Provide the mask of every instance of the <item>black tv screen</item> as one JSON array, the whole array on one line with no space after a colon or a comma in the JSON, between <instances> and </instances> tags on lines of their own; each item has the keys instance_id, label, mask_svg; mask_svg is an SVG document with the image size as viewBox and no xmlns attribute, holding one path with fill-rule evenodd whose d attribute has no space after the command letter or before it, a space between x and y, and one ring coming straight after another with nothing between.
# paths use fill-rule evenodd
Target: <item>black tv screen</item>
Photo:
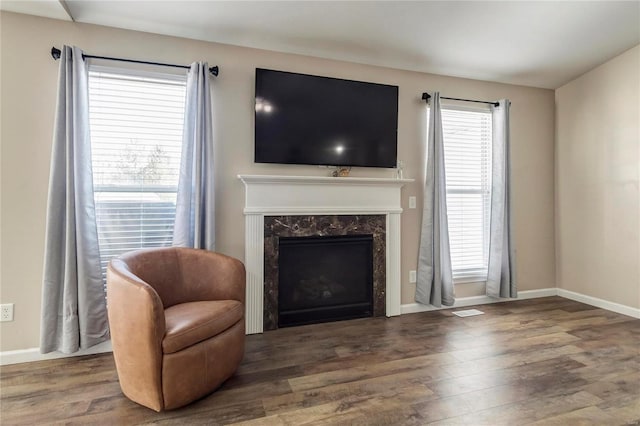
<instances>
[{"instance_id":1,"label":"black tv screen","mask_svg":"<svg viewBox=\"0 0 640 426\"><path fill-rule=\"evenodd\" d=\"M268 163L380 167L392 168L397 164L398 87L394 86L262 69L256 71L255 138L255 163Z\"/></svg>"}]
</instances>

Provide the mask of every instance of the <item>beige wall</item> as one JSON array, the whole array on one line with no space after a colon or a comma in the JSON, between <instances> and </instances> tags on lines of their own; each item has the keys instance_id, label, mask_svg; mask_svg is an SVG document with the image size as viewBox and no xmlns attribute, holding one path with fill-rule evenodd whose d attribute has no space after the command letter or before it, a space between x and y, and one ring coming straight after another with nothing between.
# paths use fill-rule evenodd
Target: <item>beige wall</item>
<instances>
[{"instance_id":1,"label":"beige wall","mask_svg":"<svg viewBox=\"0 0 640 426\"><path fill-rule=\"evenodd\" d=\"M408 196L417 194L420 207L425 133L425 105L420 99L421 92L437 90L448 96L481 99L509 98L512 102L512 125L517 276L520 290L554 287L554 190L553 185L554 91L426 74L273 52L46 19L3 12L1 19L2 160L1 303L15 302L15 322L0 324L2 351L38 346L43 240L57 69L49 54L52 45L74 44L93 54L134 58L186 64L196 60L206 60L221 67L221 72L214 82L214 108L216 153L218 250L243 259L244 253L243 185L235 178L238 173L326 175L328 170L310 166L280 166L253 163L253 120L254 68L260 67L399 85L399 158L406 161L406 175L418 180L403 189L402 248L402 303L412 303L415 287L408 283L408 271L416 268L420 209L408 210ZM458 297L483 294L482 285L462 284L457 287ZM355 176L391 176L390 170L359 169L354 171Z\"/></svg>"},{"instance_id":2,"label":"beige wall","mask_svg":"<svg viewBox=\"0 0 640 426\"><path fill-rule=\"evenodd\" d=\"M640 45L628 51L556 90L556 217L557 285L564 289L636 308L640 308L640 207L639 202L640 130Z\"/></svg>"}]
</instances>

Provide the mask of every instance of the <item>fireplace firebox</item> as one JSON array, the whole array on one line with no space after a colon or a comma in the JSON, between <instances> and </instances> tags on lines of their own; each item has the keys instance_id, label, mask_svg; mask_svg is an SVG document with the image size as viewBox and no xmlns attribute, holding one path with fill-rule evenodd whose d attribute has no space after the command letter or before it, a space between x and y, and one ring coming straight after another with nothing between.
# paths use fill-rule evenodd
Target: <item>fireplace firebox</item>
<instances>
[{"instance_id":1,"label":"fireplace firebox","mask_svg":"<svg viewBox=\"0 0 640 426\"><path fill-rule=\"evenodd\" d=\"M278 326L282 327L373 316L373 234L360 234L358 235L288 237L279 237L279 252L278 267L279 273L278 290Z\"/></svg>"}]
</instances>

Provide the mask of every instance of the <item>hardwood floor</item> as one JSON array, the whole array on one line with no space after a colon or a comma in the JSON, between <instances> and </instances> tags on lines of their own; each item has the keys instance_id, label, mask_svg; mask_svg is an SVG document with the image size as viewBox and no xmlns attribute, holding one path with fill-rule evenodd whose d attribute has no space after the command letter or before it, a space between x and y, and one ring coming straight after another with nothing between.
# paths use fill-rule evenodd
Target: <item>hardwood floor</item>
<instances>
[{"instance_id":1,"label":"hardwood floor","mask_svg":"<svg viewBox=\"0 0 640 426\"><path fill-rule=\"evenodd\" d=\"M158 414L129 401L120 392L112 354L106 354L7 366L0 368L0 420L3 425L26 424L228 424L233 423L269 425L332 424L380 425L425 424L450 425L559 425L590 424L609 425L640 424L640 320L557 297L478 306L486 315L464 318L453 316L449 310L408 315L392 318L373 318L284 329L247 337L247 353L240 370L215 393L183 409Z\"/></svg>"}]
</instances>

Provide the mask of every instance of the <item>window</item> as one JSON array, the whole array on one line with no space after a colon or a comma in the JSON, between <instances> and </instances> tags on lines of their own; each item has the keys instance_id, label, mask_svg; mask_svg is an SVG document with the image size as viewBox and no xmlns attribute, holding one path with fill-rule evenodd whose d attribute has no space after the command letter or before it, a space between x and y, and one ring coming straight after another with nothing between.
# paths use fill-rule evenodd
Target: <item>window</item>
<instances>
[{"instance_id":1,"label":"window","mask_svg":"<svg viewBox=\"0 0 640 426\"><path fill-rule=\"evenodd\" d=\"M106 267L111 258L132 250L141 248L171 246L172 241L182 142L183 121L186 85L186 76L179 76L133 73L127 70L117 70L92 66L89 72L89 87L90 123L95 206L103 279L106 283Z\"/></svg>"},{"instance_id":2,"label":"window","mask_svg":"<svg viewBox=\"0 0 640 426\"><path fill-rule=\"evenodd\" d=\"M486 281L487 276L490 222L492 117L490 111L443 107L442 113L447 191L447 205L450 246L454 282Z\"/></svg>"}]
</instances>

